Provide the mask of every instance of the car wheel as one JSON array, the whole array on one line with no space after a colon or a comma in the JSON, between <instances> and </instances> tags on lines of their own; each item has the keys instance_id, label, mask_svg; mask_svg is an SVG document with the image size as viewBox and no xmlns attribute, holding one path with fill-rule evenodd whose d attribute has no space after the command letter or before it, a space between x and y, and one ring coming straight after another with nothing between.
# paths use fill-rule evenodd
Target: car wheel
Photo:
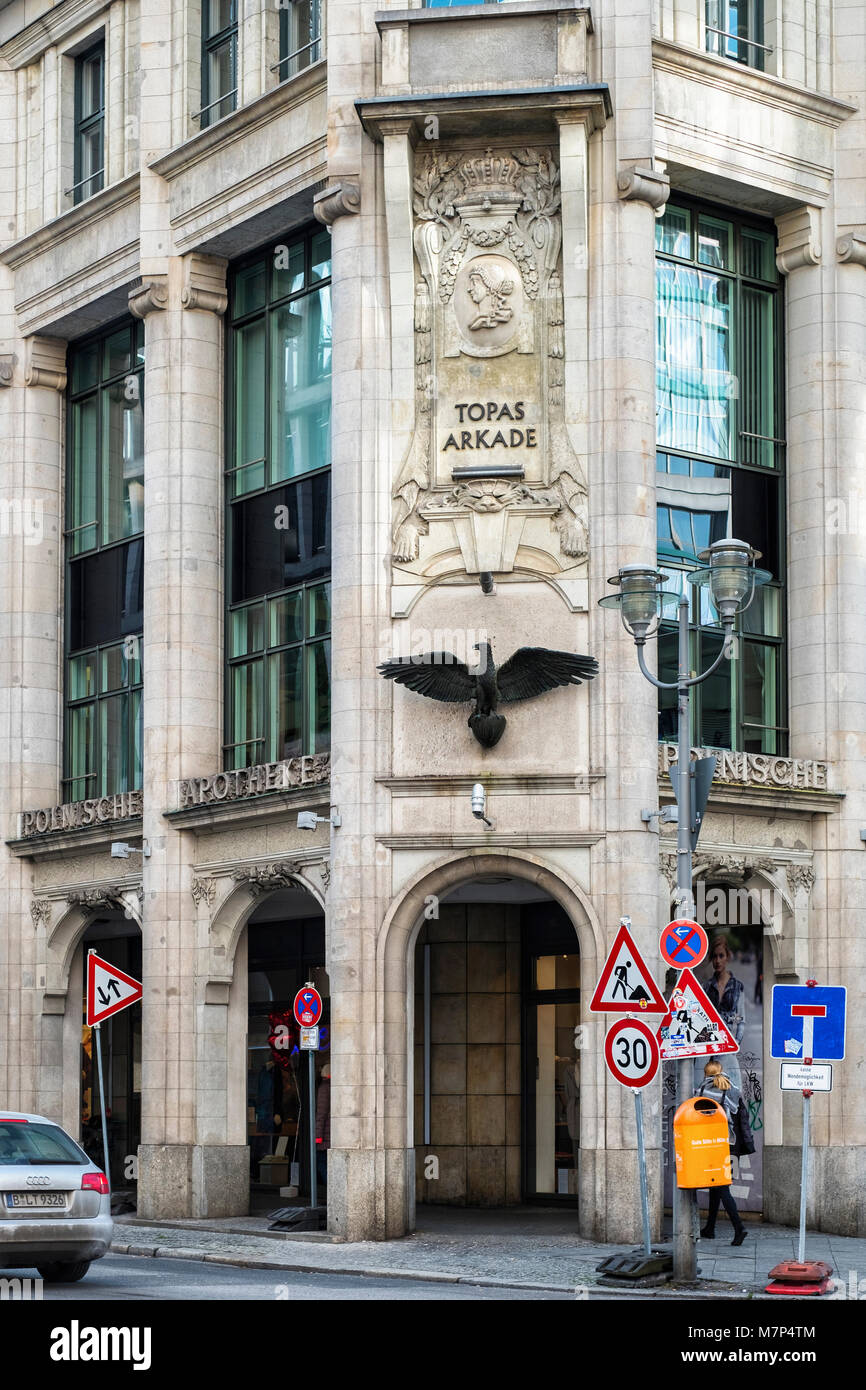
<instances>
[{"instance_id":1,"label":"car wheel","mask_svg":"<svg viewBox=\"0 0 866 1390\"><path fill-rule=\"evenodd\" d=\"M37 1267L40 1275L46 1283L70 1283L79 1281L85 1276L90 1266L90 1261L52 1263Z\"/></svg>"}]
</instances>

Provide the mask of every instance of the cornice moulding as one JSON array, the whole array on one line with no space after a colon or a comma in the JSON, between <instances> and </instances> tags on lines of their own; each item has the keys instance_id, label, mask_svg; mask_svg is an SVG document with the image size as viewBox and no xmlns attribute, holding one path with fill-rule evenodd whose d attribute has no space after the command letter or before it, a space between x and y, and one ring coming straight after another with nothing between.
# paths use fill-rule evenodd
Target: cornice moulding
<instances>
[{"instance_id":1,"label":"cornice moulding","mask_svg":"<svg viewBox=\"0 0 866 1390\"><path fill-rule=\"evenodd\" d=\"M0 253L0 261L13 269L49 248L53 250L70 238L79 236L90 223L101 224L110 213L137 202L139 197L139 172L135 173L111 185L93 197L46 223L34 232L14 242Z\"/></svg>"},{"instance_id":2,"label":"cornice moulding","mask_svg":"<svg viewBox=\"0 0 866 1390\"><path fill-rule=\"evenodd\" d=\"M729 64L725 60L668 40L655 38L652 44L654 69L670 71L677 75L692 78L730 94L755 98L763 104L785 109L794 114L837 127L859 110L856 106L836 98L752 69Z\"/></svg>"},{"instance_id":3,"label":"cornice moulding","mask_svg":"<svg viewBox=\"0 0 866 1390\"><path fill-rule=\"evenodd\" d=\"M581 0L511 0L505 9L485 4L468 5L453 9L446 7L419 8L403 10L381 10L374 13L374 21L380 33L385 28L407 24L445 22L452 20L469 20L476 18L495 20L517 15L523 15L565 12L582 14L585 18L588 32L594 33L590 7Z\"/></svg>"},{"instance_id":4,"label":"cornice moulding","mask_svg":"<svg viewBox=\"0 0 866 1390\"><path fill-rule=\"evenodd\" d=\"M295 77L268 92L153 160L147 167L169 180L204 160L216 149L224 150L229 146L263 125L270 124L275 117L316 96L326 94L327 84L326 64L325 59L303 70Z\"/></svg>"},{"instance_id":5,"label":"cornice moulding","mask_svg":"<svg viewBox=\"0 0 866 1390\"><path fill-rule=\"evenodd\" d=\"M609 89L605 83L523 86L518 89L498 89L482 88L455 92L447 91L358 99L355 108L365 132L375 140L383 139L385 123L396 119L412 119L422 138L426 120L433 114L450 127L441 134L460 133L468 120L473 135L483 138L493 129L505 136L519 130L523 139L529 139L529 122L534 136L541 121L545 127L554 127L565 111L573 114L573 118L584 122L590 132L603 129L613 110Z\"/></svg>"},{"instance_id":6,"label":"cornice moulding","mask_svg":"<svg viewBox=\"0 0 866 1390\"><path fill-rule=\"evenodd\" d=\"M62 0L38 19L27 25L0 47L0 57L6 61L12 69L18 69L34 62L48 48L56 44L109 9L111 0Z\"/></svg>"}]
</instances>

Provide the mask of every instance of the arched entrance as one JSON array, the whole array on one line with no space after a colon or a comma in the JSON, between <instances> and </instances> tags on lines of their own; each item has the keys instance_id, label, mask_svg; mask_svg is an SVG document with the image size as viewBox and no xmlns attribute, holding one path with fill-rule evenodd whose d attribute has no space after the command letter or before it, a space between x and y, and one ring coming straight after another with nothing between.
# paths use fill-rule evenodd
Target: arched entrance
<instances>
[{"instance_id":1,"label":"arched entrance","mask_svg":"<svg viewBox=\"0 0 866 1390\"><path fill-rule=\"evenodd\" d=\"M415 1081L416 1200L436 1204L475 1206L511 1206L527 1200L575 1204L578 1196L579 1122L581 1074L580 1021L581 976L579 942L564 908L530 883L499 874L465 884L440 901L436 918L423 923L415 948Z\"/></svg>"},{"instance_id":2,"label":"arched entrance","mask_svg":"<svg viewBox=\"0 0 866 1390\"><path fill-rule=\"evenodd\" d=\"M528 854L501 850L460 854L417 875L388 913L380 939L380 958L384 972L383 1025L385 1074L397 1078L401 1065L406 1079L405 1109L399 1114L400 1089L385 1087L385 1132L395 1146L402 1128L407 1159L405 1186L392 1180L385 1191L384 1234L393 1236L415 1226L415 1200L504 1206L532 1198L574 1204L581 1190L591 1190L598 1139L597 1117L603 1067L594 1047L577 1058L575 1028L590 1022L582 1013L579 979L590 980L599 966L601 930L585 892L566 871L554 870ZM424 946L430 946L429 1003L425 1003ZM566 1091L566 1066L571 1066L575 1095ZM401 1166L397 1152L390 1163L395 1180ZM437 935L440 966L433 961ZM432 998L442 995L435 1013Z\"/></svg>"},{"instance_id":3,"label":"arched entrance","mask_svg":"<svg viewBox=\"0 0 866 1390\"><path fill-rule=\"evenodd\" d=\"M86 1021L86 957L91 950L135 979L142 979L142 945L139 924L119 907L97 912L89 921L76 952L78 969L73 974L80 983L80 995L76 989L80 1021L80 1130L82 1146L92 1159L110 1173L113 1211L134 1210L137 1198L138 1150L141 1139L142 1008L140 1001L112 1016L100 1026L108 1143L108 1169L104 1152L95 1034Z\"/></svg>"},{"instance_id":4,"label":"arched entrance","mask_svg":"<svg viewBox=\"0 0 866 1390\"><path fill-rule=\"evenodd\" d=\"M247 919L235 961L235 979L245 984L247 1017L246 1048L245 1126L250 1162L250 1212L254 1214L309 1201L311 1191L309 1145L311 1123L315 1126L318 1113L321 1142L317 1162L320 1202L324 1202L327 1162L323 1155L329 1135L330 989L325 966L325 926L323 910L310 893L294 885L263 896ZM320 1030L320 1049L314 1056L317 1107L311 1114L308 1086L308 1057L299 1050L299 1032L291 1011L296 992L310 980L323 997L323 1018Z\"/></svg>"}]
</instances>

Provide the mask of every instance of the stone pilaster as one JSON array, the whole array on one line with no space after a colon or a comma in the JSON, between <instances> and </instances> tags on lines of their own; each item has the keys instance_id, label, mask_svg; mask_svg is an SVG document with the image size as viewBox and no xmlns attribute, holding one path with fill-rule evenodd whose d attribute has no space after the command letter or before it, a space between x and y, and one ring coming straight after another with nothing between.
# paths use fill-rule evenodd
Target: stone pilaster
<instances>
[{"instance_id":1,"label":"stone pilaster","mask_svg":"<svg viewBox=\"0 0 866 1390\"><path fill-rule=\"evenodd\" d=\"M144 860L142 1133L138 1211L149 1217L238 1213L246 1209L247 1157L244 1133L230 1133L227 1096L228 1041L225 1027L213 1029L209 1009L217 1008L225 1025L228 1008L199 1001L196 982L197 914L190 888L190 851L183 834L167 825L162 813L173 805L176 779L209 772L221 766L222 690L222 401L225 262L217 258L192 256L168 260L165 275L152 277L129 297L132 312L146 320L145 369L145 539L143 740L144 835L152 846L151 857Z\"/></svg>"},{"instance_id":2,"label":"stone pilaster","mask_svg":"<svg viewBox=\"0 0 866 1390\"><path fill-rule=\"evenodd\" d=\"M60 613L62 558L62 452L66 374L65 341L37 338L13 341L14 351L8 354L0 417L0 819L4 839L15 834L16 814L25 808L59 801L62 758L59 674L62 669L62 623ZM37 961L45 923L31 919L32 873L30 865L16 858L0 843L0 1038L0 1093L12 1108L37 1109L61 1118L61 1019L41 1019Z\"/></svg>"}]
</instances>

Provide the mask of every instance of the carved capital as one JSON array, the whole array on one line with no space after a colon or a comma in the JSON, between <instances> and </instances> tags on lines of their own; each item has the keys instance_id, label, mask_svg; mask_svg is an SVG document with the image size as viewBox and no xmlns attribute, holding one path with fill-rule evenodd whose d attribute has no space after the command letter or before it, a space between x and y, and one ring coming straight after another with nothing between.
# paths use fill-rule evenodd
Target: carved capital
<instances>
[{"instance_id":1,"label":"carved capital","mask_svg":"<svg viewBox=\"0 0 866 1390\"><path fill-rule=\"evenodd\" d=\"M624 201L639 201L648 203L655 211L661 209L668 200L670 192L670 180L667 173L647 167L636 167L620 171L617 177L617 186L620 198Z\"/></svg>"},{"instance_id":2,"label":"carved capital","mask_svg":"<svg viewBox=\"0 0 866 1390\"><path fill-rule=\"evenodd\" d=\"M25 384L29 387L44 387L61 392L65 390L67 380L66 359L66 341L52 338L33 337L27 339L25 345Z\"/></svg>"},{"instance_id":3,"label":"carved capital","mask_svg":"<svg viewBox=\"0 0 866 1390\"><path fill-rule=\"evenodd\" d=\"M314 196L313 203L314 217L328 227L339 217L359 213L361 201L359 184L351 179L343 179L330 185Z\"/></svg>"},{"instance_id":4,"label":"carved capital","mask_svg":"<svg viewBox=\"0 0 866 1390\"><path fill-rule=\"evenodd\" d=\"M128 295L128 304L130 312L135 318L144 319L152 312L166 309L168 305L168 278L165 274L144 278L142 284L131 290Z\"/></svg>"},{"instance_id":5,"label":"carved capital","mask_svg":"<svg viewBox=\"0 0 866 1390\"><path fill-rule=\"evenodd\" d=\"M675 853L660 853L659 862L660 871L667 881L671 892L677 887L677 857Z\"/></svg>"},{"instance_id":6,"label":"carved capital","mask_svg":"<svg viewBox=\"0 0 866 1390\"><path fill-rule=\"evenodd\" d=\"M191 892L194 903L198 907L203 900L208 904L206 905L211 906L214 900L216 892L216 882L212 879L201 879L193 877L191 885Z\"/></svg>"},{"instance_id":7,"label":"carved capital","mask_svg":"<svg viewBox=\"0 0 866 1390\"><path fill-rule=\"evenodd\" d=\"M8 387L12 385L13 377L13 371L15 359L12 354L2 354L0 357L0 387Z\"/></svg>"},{"instance_id":8,"label":"carved capital","mask_svg":"<svg viewBox=\"0 0 866 1390\"><path fill-rule=\"evenodd\" d=\"M842 235L838 238L836 244L837 257L841 262L860 265L866 267L866 227Z\"/></svg>"},{"instance_id":9,"label":"carved capital","mask_svg":"<svg viewBox=\"0 0 866 1390\"><path fill-rule=\"evenodd\" d=\"M50 927L52 916L52 904L48 900L35 898L31 901L30 908L30 913L35 928L42 924L46 929Z\"/></svg>"},{"instance_id":10,"label":"carved capital","mask_svg":"<svg viewBox=\"0 0 866 1390\"><path fill-rule=\"evenodd\" d=\"M789 864L786 871L788 884L793 897L799 892L804 892L809 896L814 885L816 876L814 870L810 865L800 864Z\"/></svg>"},{"instance_id":11,"label":"carved capital","mask_svg":"<svg viewBox=\"0 0 866 1390\"><path fill-rule=\"evenodd\" d=\"M796 269L816 265L820 262L822 253L820 238L820 209L812 206L805 206L776 218L779 235L776 257L777 269L783 274L789 274Z\"/></svg>"},{"instance_id":12,"label":"carved capital","mask_svg":"<svg viewBox=\"0 0 866 1390\"><path fill-rule=\"evenodd\" d=\"M222 316L227 307L226 270L228 262L225 258L197 255L191 255L184 258L184 287L181 294L181 304L186 309L208 311Z\"/></svg>"}]
</instances>

